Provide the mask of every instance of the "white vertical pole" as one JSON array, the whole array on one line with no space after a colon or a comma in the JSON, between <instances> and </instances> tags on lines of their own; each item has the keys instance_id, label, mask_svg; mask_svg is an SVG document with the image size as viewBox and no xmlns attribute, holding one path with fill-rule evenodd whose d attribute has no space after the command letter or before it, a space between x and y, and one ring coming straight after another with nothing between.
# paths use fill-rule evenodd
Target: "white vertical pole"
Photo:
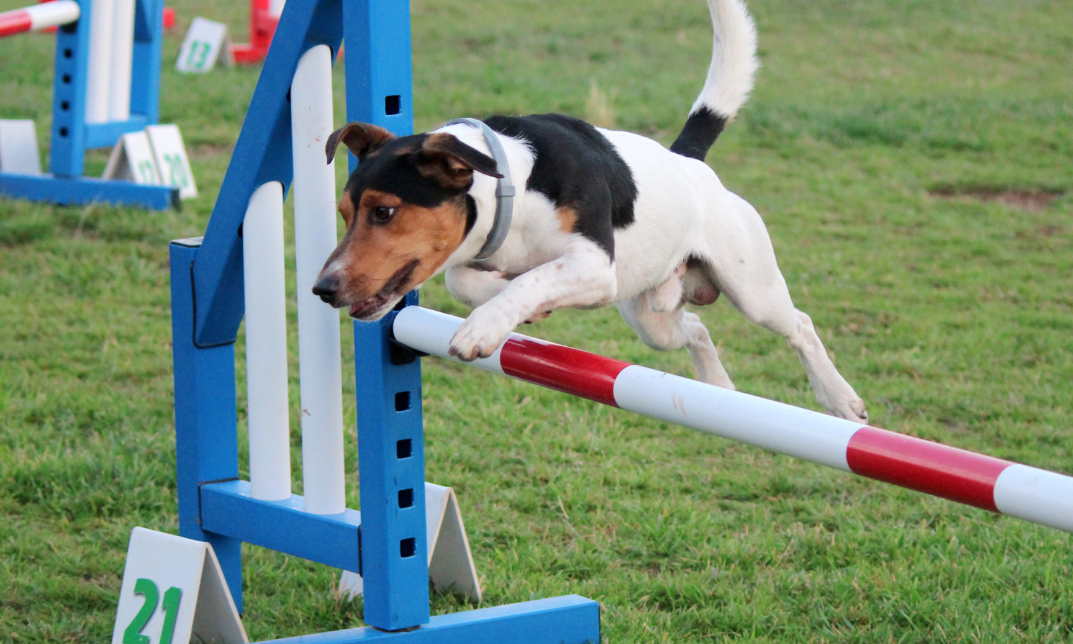
<instances>
[{"instance_id":1,"label":"white vertical pole","mask_svg":"<svg viewBox=\"0 0 1073 644\"><path fill-rule=\"evenodd\" d=\"M281 16L283 9L285 5L285 0L270 0L269 5L269 14L274 17L278 17Z\"/></svg>"},{"instance_id":2,"label":"white vertical pole","mask_svg":"<svg viewBox=\"0 0 1073 644\"><path fill-rule=\"evenodd\" d=\"M284 255L283 192L280 182L269 182L257 188L250 199L242 227L244 275L250 478L253 498L272 501L286 499L291 495L285 280Z\"/></svg>"},{"instance_id":3,"label":"white vertical pole","mask_svg":"<svg viewBox=\"0 0 1073 644\"><path fill-rule=\"evenodd\" d=\"M135 0L115 0L114 8L112 38L112 54L110 63L109 106L109 121L121 121L129 119L130 113L131 86L135 8Z\"/></svg>"},{"instance_id":4,"label":"white vertical pole","mask_svg":"<svg viewBox=\"0 0 1073 644\"><path fill-rule=\"evenodd\" d=\"M114 18L114 0L93 0L91 8L89 56L86 95L86 121L90 123L101 123L109 121L110 83Z\"/></svg>"},{"instance_id":5,"label":"white vertical pole","mask_svg":"<svg viewBox=\"0 0 1073 644\"><path fill-rule=\"evenodd\" d=\"M298 310L304 493L306 511L318 514L335 514L345 511L341 371L340 322L338 313L311 293L314 282L324 262L336 246L335 191L334 164L326 163L325 144L333 128L331 71L331 51L327 45L319 45L306 52L299 61L291 88L291 102Z\"/></svg>"}]
</instances>

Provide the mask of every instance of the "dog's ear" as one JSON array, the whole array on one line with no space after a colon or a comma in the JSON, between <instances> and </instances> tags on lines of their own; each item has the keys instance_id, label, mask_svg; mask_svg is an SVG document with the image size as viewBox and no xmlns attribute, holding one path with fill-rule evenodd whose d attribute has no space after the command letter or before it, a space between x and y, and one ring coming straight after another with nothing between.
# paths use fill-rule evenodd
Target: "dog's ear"
<instances>
[{"instance_id":1,"label":"dog's ear","mask_svg":"<svg viewBox=\"0 0 1073 644\"><path fill-rule=\"evenodd\" d=\"M343 143L356 157L361 158L390 140L395 138L394 134L381 127L365 123L353 122L334 132L329 137L325 149L328 164L334 159L339 143Z\"/></svg>"},{"instance_id":2,"label":"dog's ear","mask_svg":"<svg viewBox=\"0 0 1073 644\"><path fill-rule=\"evenodd\" d=\"M446 133L433 133L426 138L420 150L415 153L415 162L422 175L432 178L445 187L456 188L467 188L471 183L474 170L495 178L502 178L495 160L472 147L463 143L453 135Z\"/></svg>"}]
</instances>

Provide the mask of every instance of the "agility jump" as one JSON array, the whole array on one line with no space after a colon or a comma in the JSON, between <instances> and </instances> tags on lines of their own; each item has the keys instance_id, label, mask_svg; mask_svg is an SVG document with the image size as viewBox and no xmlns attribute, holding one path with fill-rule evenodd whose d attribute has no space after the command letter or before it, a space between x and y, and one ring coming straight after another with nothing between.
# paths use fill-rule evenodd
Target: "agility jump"
<instances>
[{"instance_id":1,"label":"agility jump","mask_svg":"<svg viewBox=\"0 0 1073 644\"><path fill-rule=\"evenodd\" d=\"M179 191L171 186L142 185L124 181L110 181L83 176L85 150L113 146L123 134L140 131L158 122L163 16L163 0L59 0L0 14L0 37L57 26L49 173L0 172L0 196L71 205L101 202L165 209L178 205Z\"/></svg>"}]
</instances>

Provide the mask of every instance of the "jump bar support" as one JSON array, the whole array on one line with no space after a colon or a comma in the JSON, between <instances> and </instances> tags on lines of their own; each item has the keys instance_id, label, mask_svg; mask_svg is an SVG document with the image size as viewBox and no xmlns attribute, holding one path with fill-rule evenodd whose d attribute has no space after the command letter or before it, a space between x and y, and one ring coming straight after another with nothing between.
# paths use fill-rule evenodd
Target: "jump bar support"
<instances>
[{"instance_id":1,"label":"jump bar support","mask_svg":"<svg viewBox=\"0 0 1073 644\"><path fill-rule=\"evenodd\" d=\"M349 509L335 515L314 514L305 510L305 499L299 495L292 495L287 499L279 501L264 501L253 498L249 482L240 480L201 485L201 526L202 530L353 572L359 572L358 531L361 521L360 512Z\"/></svg>"},{"instance_id":2,"label":"jump bar support","mask_svg":"<svg viewBox=\"0 0 1073 644\"><path fill-rule=\"evenodd\" d=\"M473 366L645 415L885 482L1073 533L1073 478L1043 470L856 423L566 347L515 333L488 358L475 360ZM410 305L397 314L393 326L395 338L413 349L448 359L449 342L462 319Z\"/></svg>"}]
</instances>

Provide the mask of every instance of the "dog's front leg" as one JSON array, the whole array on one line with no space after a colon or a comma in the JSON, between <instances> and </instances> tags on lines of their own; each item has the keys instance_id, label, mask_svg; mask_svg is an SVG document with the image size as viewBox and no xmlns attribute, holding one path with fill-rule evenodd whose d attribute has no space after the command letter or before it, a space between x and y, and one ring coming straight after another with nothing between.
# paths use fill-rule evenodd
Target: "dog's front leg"
<instances>
[{"instance_id":1,"label":"dog's front leg","mask_svg":"<svg viewBox=\"0 0 1073 644\"><path fill-rule=\"evenodd\" d=\"M511 283L501 271L482 270L462 265L456 265L447 269L445 273L445 281L448 291L457 299L468 306L477 307L487 302L500 293Z\"/></svg>"},{"instance_id":2,"label":"dog's front leg","mask_svg":"<svg viewBox=\"0 0 1073 644\"><path fill-rule=\"evenodd\" d=\"M563 307L597 305L612 302L618 289L614 265L606 252L591 242L583 241L572 245L562 256L550 262L538 266L518 276L500 293L475 309L455 333L450 344L450 354L467 361L490 356L518 325L537 314Z\"/></svg>"}]
</instances>

